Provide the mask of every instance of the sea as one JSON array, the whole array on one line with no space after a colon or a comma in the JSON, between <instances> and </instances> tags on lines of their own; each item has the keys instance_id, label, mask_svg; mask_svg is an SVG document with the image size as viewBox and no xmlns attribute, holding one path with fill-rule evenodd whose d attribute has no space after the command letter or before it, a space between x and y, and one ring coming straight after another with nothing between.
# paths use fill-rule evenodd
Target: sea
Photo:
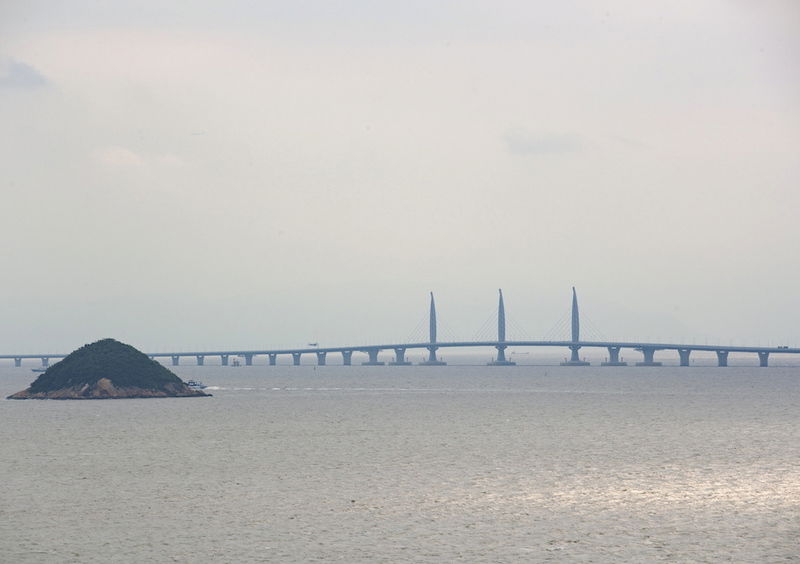
<instances>
[{"instance_id":1,"label":"sea","mask_svg":"<svg viewBox=\"0 0 800 564\"><path fill-rule=\"evenodd\" d=\"M800 561L800 366L587 367L451 365L445 366L214 366L171 366L181 378L203 380L213 398L70 401L0 400L0 563L384 562L713 562L770 563ZM30 367L0 366L0 397L24 389L35 377Z\"/></svg>"}]
</instances>

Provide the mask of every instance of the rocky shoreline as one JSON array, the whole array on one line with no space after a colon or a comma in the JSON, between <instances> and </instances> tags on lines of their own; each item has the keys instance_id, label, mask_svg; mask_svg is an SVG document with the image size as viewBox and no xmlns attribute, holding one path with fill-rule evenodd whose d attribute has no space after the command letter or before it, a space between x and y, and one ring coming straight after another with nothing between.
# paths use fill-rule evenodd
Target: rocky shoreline
<instances>
[{"instance_id":1,"label":"rocky shoreline","mask_svg":"<svg viewBox=\"0 0 800 564\"><path fill-rule=\"evenodd\" d=\"M60 399L64 400L79 399L89 400L94 399L122 399L145 398L190 397L211 397L211 395L199 390L191 388L183 384L167 384L163 390L158 390L133 387L127 387L117 388L110 380L103 378L93 385L84 384L84 385L43 392L32 392L28 389L18 392L7 397L7 399Z\"/></svg>"}]
</instances>

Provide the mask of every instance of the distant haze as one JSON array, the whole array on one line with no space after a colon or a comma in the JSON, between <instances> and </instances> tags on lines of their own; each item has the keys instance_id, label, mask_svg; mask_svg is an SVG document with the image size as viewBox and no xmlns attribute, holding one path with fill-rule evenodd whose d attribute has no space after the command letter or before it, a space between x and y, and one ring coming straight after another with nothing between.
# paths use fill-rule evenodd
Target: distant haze
<instances>
[{"instance_id":1,"label":"distant haze","mask_svg":"<svg viewBox=\"0 0 800 564\"><path fill-rule=\"evenodd\" d=\"M7 0L0 5L0 352L66 352L107 335L145 349L250 348L319 342L321 346L407 339L426 318L430 290L437 299L441 338L472 338L496 308L498 287L504 290L510 338L545 336L563 319L576 285L584 318L605 337L800 345L800 5L795 0L672 2L207 2L118 2Z\"/></svg>"}]
</instances>

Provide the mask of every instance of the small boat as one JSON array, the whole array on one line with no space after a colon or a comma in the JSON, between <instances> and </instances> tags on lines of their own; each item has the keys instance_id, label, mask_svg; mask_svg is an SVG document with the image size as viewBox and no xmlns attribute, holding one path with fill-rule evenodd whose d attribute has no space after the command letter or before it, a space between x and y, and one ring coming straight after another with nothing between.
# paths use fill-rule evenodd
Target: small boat
<instances>
[{"instance_id":1,"label":"small boat","mask_svg":"<svg viewBox=\"0 0 800 564\"><path fill-rule=\"evenodd\" d=\"M32 372L38 373L42 373L46 371L48 369L46 368L31 368Z\"/></svg>"},{"instance_id":2,"label":"small boat","mask_svg":"<svg viewBox=\"0 0 800 564\"><path fill-rule=\"evenodd\" d=\"M207 386L202 383L202 382L194 380L188 380L186 383L187 386L194 389L205 389Z\"/></svg>"}]
</instances>

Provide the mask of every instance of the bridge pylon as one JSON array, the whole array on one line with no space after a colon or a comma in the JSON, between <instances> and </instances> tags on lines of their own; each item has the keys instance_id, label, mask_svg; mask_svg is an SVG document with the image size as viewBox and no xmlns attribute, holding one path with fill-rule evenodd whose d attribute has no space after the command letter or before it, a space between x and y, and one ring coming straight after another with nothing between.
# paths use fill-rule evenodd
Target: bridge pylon
<instances>
[{"instance_id":1,"label":"bridge pylon","mask_svg":"<svg viewBox=\"0 0 800 564\"><path fill-rule=\"evenodd\" d=\"M437 323L435 303L433 292L431 292L430 295L429 332L429 346L425 347L429 350L429 354L428 359L418 364L429 366L441 366L446 365L446 362L437 359L436 352L438 348L437 344Z\"/></svg>"},{"instance_id":2,"label":"bridge pylon","mask_svg":"<svg viewBox=\"0 0 800 564\"><path fill-rule=\"evenodd\" d=\"M501 288L499 289L498 318L498 344L496 345L497 353L497 358L491 362L487 363L490 366L513 366L517 363L507 360L505 356L505 350L508 346L502 343L506 342L505 328L506 330L504 302Z\"/></svg>"},{"instance_id":3,"label":"bridge pylon","mask_svg":"<svg viewBox=\"0 0 800 564\"><path fill-rule=\"evenodd\" d=\"M570 346L571 354L570 360L561 363L562 366L590 366L589 362L580 360L579 354L580 346L580 321L577 297L575 288L573 285L572 290L571 332L571 342L575 344ZM609 348L610 355L612 353Z\"/></svg>"}]
</instances>

